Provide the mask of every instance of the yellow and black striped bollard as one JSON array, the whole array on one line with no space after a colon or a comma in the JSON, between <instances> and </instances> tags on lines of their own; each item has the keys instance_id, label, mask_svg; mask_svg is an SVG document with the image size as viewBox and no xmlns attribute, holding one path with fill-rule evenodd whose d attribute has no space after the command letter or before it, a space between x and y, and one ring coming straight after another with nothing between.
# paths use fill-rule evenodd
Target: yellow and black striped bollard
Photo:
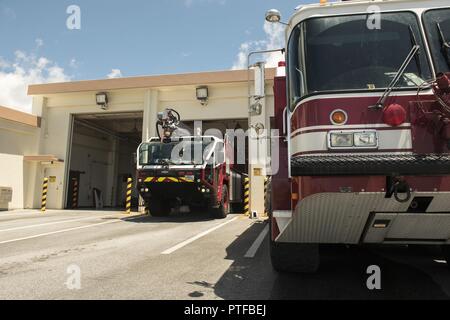
<instances>
[{"instance_id":1,"label":"yellow and black striped bollard","mask_svg":"<svg viewBox=\"0 0 450 320\"><path fill-rule=\"evenodd\" d=\"M250 179L247 177L245 177L244 180L244 214L248 216L250 216Z\"/></svg>"},{"instance_id":2,"label":"yellow and black striped bollard","mask_svg":"<svg viewBox=\"0 0 450 320\"><path fill-rule=\"evenodd\" d=\"M49 180L46 176L43 181L42 195L41 210L43 212L47 211L46 210L47 198L48 188L48 184Z\"/></svg>"},{"instance_id":3,"label":"yellow and black striped bollard","mask_svg":"<svg viewBox=\"0 0 450 320\"><path fill-rule=\"evenodd\" d=\"M72 203L72 209L76 209L78 206L78 179L74 178L73 181L73 186Z\"/></svg>"},{"instance_id":4,"label":"yellow and black striped bollard","mask_svg":"<svg viewBox=\"0 0 450 320\"><path fill-rule=\"evenodd\" d=\"M268 216L268 196L267 192L269 179L267 178L269 177L265 177L264 182L264 212L265 216Z\"/></svg>"},{"instance_id":5,"label":"yellow and black striped bollard","mask_svg":"<svg viewBox=\"0 0 450 320\"><path fill-rule=\"evenodd\" d=\"M126 214L131 214L131 209L132 191L132 182L133 182L132 178L128 178L127 181L127 185L126 202Z\"/></svg>"}]
</instances>

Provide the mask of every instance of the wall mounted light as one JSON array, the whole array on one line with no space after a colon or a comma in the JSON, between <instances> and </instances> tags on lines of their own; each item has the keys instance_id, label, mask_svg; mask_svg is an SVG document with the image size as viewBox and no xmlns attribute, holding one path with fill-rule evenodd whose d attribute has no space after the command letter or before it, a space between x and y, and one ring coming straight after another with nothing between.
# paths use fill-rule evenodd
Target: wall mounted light
<instances>
[{"instance_id":1,"label":"wall mounted light","mask_svg":"<svg viewBox=\"0 0 450 320\"><path fill-rule=\"evenodd\" d=\"M203 106L204 106L208 104L209 94L209 90L207 86L201 86L196 88L196 93L197 101L198 99Z\"/></svg>"},{"instance_id":2,"label":"wall mounted light","mask_svg":"<svg viewBox=\"0 0 450 320\"><path fill-rule=\"evenodd\" d=\"M101 107L103 110L107 110L108 108L108 97L106 93L102 92L103 93L97 93L96 96L96 101L97 105Z\"/></svg>"}]
</instances>

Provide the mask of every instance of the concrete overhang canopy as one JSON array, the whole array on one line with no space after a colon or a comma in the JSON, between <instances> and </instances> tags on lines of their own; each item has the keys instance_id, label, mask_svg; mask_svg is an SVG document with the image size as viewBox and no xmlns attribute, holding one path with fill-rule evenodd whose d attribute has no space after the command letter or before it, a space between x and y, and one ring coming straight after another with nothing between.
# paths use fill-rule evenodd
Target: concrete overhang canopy
<instances>
[{"instance_id":1,"label":"concrete overhang canopy","mask_svg":"<svg viewBox=\"0 0 450 320\"><path fill-rule=\"evenodd\" d=\"M63 163L64 161L60 159L53 155L25 155L24 158L25 161L33 162L46 163L52 163L50 164L57 163Z\"/></svg>"},{"instance_id":2,"label":"concrete overhang canopy","mask_svg":"<svg viewBox=\"0 0 450 320\"><path fill-rule=\"evenodd\" d=\"M201 84L206 85L241 82L247 82L249 77L253 79L253 73L246 70L231 70L225 71L164 75L110 79L78 81L74 82L56 83L32 85L28 86L28 95L40 95L81 92L102 91L125 89L154 88L176 86L197 85ZM266 80L273 80L276 74L276 68L268 68L266 71Z\"/></svg>"},{"instance_id":3,"label":"concrete overhang canopy","mask_svg":"<svg viewBox=\"0 0 450 320\"><path fill-rule=\"evenodd\" d=\"M40 117L34 116L34 115L23 112L6 107L0 106L0 119L4 119L10 121L18 123L37 128L40 127L40 123L41 121Z\"/></svg>"}]
</instances>

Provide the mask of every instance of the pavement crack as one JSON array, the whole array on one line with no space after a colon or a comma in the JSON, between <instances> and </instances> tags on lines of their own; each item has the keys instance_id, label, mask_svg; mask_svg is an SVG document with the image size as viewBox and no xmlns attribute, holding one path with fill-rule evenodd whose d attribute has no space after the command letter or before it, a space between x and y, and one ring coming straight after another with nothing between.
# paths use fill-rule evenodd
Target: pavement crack
<instances>
[{"instance_id":1,"label":"pavement crack","mask_svg":"<svg viewBox=\"0 0 450 320\"><path fill-rule=\"evenodd\" d=\"M187 284L189 284L199 286L206 288L214 289L215 287L215 285L207 282L205 281L195 281L193 282L187 282Z\"/></svg>"},{"instance_id":2,"label":"pavement crack","mask_svg":"<svg viewBox=\"0 0 450 320\"><path fill-rule=\"evenodd\" d=\"M53 252L49 253L45 253L31 257L20 260L8 262L0 264L0 276L9 275L7 274L23 272L28 271L22 269L29 267L34 264L39 263L43 263L53 258L62 257L74 252L81 252L85 250L85 247L75 247L77 248L66 249Z\"/></svg>"}]
</instances>

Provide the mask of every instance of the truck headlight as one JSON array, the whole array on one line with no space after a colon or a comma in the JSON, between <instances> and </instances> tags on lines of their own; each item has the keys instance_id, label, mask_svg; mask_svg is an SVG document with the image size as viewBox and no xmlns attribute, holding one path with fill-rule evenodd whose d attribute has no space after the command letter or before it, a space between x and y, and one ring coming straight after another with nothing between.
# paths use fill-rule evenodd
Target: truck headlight
<instances>
[{"instance_id":1,"label":"truck headlight","mask_svg":"<svg viewBox=\"0 0 450 320\"><path fill-rule=\"evenodd\" d=\"M356 147L376 147L377 143L376 132L356 132L354 135L354 143Z\"/></svg>"},{"instance_id":2,"label":"truck headlight","mask_svg":"<svg viewBox=\"0 0 450 320\"><path fill-rule=\"evenodd\" d=\"M332 131L328 133L328 145L329 149L374 149L378 148L378 136L376 130L367 130L365 131Z\"/></svg>"},{"instance_id":3,"label":"truck headlight","mask_svg":"<svg viewBox=\"0 0 450 320\"><path fill-rule=\"evenodd\" d=\"M331 147L338 148L348 147L352 147L353 145L353 133L330 133L330 143Z\"/></svg>"}]
</instances>

